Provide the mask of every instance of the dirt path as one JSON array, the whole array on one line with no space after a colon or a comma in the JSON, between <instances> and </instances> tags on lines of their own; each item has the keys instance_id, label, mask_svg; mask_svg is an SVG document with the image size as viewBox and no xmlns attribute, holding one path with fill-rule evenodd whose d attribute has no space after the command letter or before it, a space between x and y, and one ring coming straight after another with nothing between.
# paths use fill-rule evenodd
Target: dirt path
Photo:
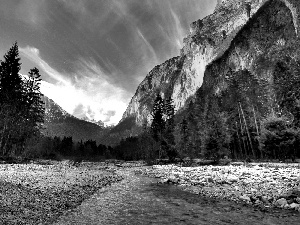
<instances>
[{"instance_id":1,"label":"dirt path","mask_svg":"<svg viewBox=\"0 0 300 225\"><path fill-rule=\"evenodd\" d=\"M249 224L282 225L286 224L291 225L300 223L300 213L291 211L282 211L262 212L256 209L232 202L222 201L217 201L200 197L194 194L180 190L178 187L170 185L157 185L157 180L151 178L135 175L132 169L126 169L119 171L125 178L123 181L104 188L82 203L79 207L72 211L68 212L58 220L57 224L65 225L66 224L102 224L106 225L111 224L141 224L145 225L150 224L195 224L199 225L204 224Z\"/></svg>"}]
</instances>

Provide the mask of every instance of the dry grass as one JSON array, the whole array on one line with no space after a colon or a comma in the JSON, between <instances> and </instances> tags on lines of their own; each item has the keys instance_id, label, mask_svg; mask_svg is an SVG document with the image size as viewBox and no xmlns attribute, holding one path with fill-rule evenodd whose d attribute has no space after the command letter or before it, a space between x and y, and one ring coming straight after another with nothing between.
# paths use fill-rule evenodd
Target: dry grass
<instances>
[{"instance_id":1,"label":"dry grass","mask_svg":"<svg viewBox=\"0 0 300 225\"><path fill-rule=\"evenodd\" d=\"M55 162L50 165L42 165L33 163L29 164L6 164L0 165L0 224L49 224L56 220L64 211L72 209L79 205L83 201L100 188L121 179L121 177L108 170L107 165L96 163L83 163L77 167L73 166L68 160L63 162Z\"/></svg>"}]
</instances>

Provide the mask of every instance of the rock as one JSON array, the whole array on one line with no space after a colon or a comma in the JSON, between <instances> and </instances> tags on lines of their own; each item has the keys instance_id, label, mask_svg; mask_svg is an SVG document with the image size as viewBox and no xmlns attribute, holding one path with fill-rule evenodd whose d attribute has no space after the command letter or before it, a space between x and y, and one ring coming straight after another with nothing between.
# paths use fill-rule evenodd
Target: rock
<instances>
[{"instance_id":1,"label":"rock","mask_svg":"<svg viewBox=\"0 0 300 225\"><path fill-rule=\"evenodd\" d=\"M212 177L208 177L207 180L208 183L214 183L214 179Z\"/></svg>"},{"instance_id":2,"label":"rock","mask_svg":"<svg viewBox=\"0 0 300 225\"><path fill-rule=\"evenodd\" d=\"M266 196L262 196L260 199L262 203L263 202L265 204L269 203L269 201L267 197Z\"/></svg>"},{"instance_id":3,"label":"rock","mask_svg":"<svg viewBox=\"0 0 300 225\"><path fill-rule=\"evenodd\" d=\"M164 183L168 183L169 179L165 178L166 179L162 179L159 183L166 184Z\"/></svg>"},{"instance_id":4,"label":"rock","mask_svg":"<svg viewBox=\"0 0 300 225\"><path fill-rule=\"evenodd\" d=\"M258 199L254 196L250 196L250 199L252 203L255 203Z\"/></svg>"},{"instance_id":5,"label":"rock","mask_svg":"<svg viewBox=\"0 0 300 225\"><path fill-rule=\"evenodd\" d=\"M239 198L243 201L250 202L251 201L250 197L249 197L245 195L241 195Z\"/></svg>"},{"instance_id":6,"label":"rock","mask_svg":"<svg viewBox=\"0 0 300 225\"><path fill-rule=\"evenodd\" d=\"M300 204L294 203L293 203L288 206L292 209L298 210L299 208L300 210Z\"/></svg>"},{"instance_id":7,"label":"rock","mask_svg":"<svg viewBox=\"0 0 300 225\"><path fill-rule=\"evenodd\" d=\"M299 204L300 204L300 197L298 197L294 200Z\"/></svg>"},{"instance_id":8,"label":"rock","mask_svg":"<svg viewBox=\"0 0 300 225\"><path fill-rule=\"evenodd\" d=\"M275 202L275 206L282 207L280 208L286 207L284 206L288 204L286 199L285 198L281 198L279 199Z\"/></svg>"},{"instance_id":9,"label":"rock","mask_svg":"<svg viewBox=\"0 0 300 225\"><path fill-rule=\"evenodd\" d=\"M166 182L170 183L177 184L179 181L180 180L173 175L171 175L168 179L168 181Z\"/></svg>"},{"instance_id":10,"label":"rock","mask_svg":"<svg viewBox=\"0 0 300 225\"><path fill-rule=\"evenodd\" d=\"M230 183L233 183L238 181L240 179L238 177L231 175L233 176L228 176L227 179Z\"/></svg>"}]
</instances>

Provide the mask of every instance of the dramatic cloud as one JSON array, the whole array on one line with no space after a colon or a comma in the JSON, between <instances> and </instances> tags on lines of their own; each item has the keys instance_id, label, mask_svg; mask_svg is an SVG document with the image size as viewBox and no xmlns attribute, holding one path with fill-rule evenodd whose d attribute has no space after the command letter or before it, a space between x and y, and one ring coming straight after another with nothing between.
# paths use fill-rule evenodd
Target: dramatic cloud
<instances>
[{"instance_id":1,"label":"dramatic cloud","mask_svg":"<svg viewBox=\"0 0 300 225\"><path fill-rule=\"evenodd\" d=\"M25 48L20 48L20 53L35 62L44 73L57 81L53 84L43 81L41 87L41 91L47 96L63 107L68 112L80 118L86 117L89 119L99 120L104 121L109 124L117 124L126 108L130 95L123 90L111 84L109 80L109 76L103 73L103 71L94 61L90 62L83 59L78 59L78 72L71 74L62 74L52 68L40 57L38 49L28 46ZM71 81L70 77L74 78Z\"/></svg>"},{"instance_id":2,"label":"dramatic cloud","mask_svg":"<svg viewBox=\"0 0 300 225\"><path fill-rule=\"evenodd\" d=\"M170 58L179 55L183 40L189 29L190 23L205 16L213 11L217 0L94 0L10 0L8 1L0 1L0 52L3 56L15 40L19 43L22 61L22 69L21 73L25 74L34 66L38 67L41 71L43 82L43 92L75 116L105 121L109 124L118 123L138 85L152 68Z\"/></svg>"}]
</instances>

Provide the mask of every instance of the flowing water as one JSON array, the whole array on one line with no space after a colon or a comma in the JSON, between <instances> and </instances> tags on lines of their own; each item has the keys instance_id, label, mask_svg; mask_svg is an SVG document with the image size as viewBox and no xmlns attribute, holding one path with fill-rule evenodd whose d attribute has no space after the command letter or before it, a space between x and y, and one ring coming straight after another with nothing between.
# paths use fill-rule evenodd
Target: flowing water
<instances>
[{"instance_id":1,"label":"flowing water","mask_svg":"<svg viewBox=\"0 0 300 225\"><path fill-rule=\"evenodd\" d=\"M157 179L135 175L132 169L123 169L119 171L126 178L122 181L100 190L90 198L86 200L77 208L60 217L56 224L66 225L67 224L101 224L105 225L114 224L130 225L139 224L145 225L150 224L195 224L199 225L206 224L216 225L221 224L245 224L285 225L300 225L300 213L292 211L272 210L268 212L263 212L255 208L229 201L219 201L202 197L182 190L176 186L163 184L157 184Z\"/></svg>"}]
</instances>

